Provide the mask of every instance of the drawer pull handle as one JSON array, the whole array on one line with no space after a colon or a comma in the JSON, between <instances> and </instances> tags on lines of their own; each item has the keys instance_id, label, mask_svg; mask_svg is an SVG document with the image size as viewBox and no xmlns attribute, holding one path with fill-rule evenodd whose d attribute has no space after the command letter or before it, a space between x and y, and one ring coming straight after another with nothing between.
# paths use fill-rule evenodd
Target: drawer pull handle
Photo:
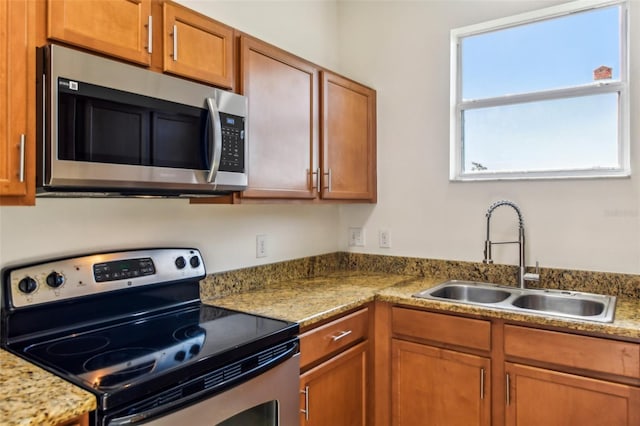
<instances>
[{"instance_id":1,"label":"drawer pull handle","mask_svg":"<svg viewBox=\"0 0 640 426\"><path fill-rule=\"evenodd\" d=\"M483 368L481 368L480 373L480 394L481 400L484 400L485 386L485 369Z\"/></svg>"},{"instance_id":2,"label":"drawer pull handle","mask_svg":"<svg viewBox=\"0 0 640 426\"><path fill-rule=\"evenodd\" d=\"M325 188L328 192L332 192L332 170L333 169L329 168L328 172L324 173L325 176L327 176L328 184Z\"/></svg>"},{"instance_id":3,"label":"drawer pull handle","mask_svg":"<svg viewBox=\"0 0 640 426\"><path fill-rule=\"evenodd\" d=\"M25 178L25 149L26 135L21 133L20 138L19 148L20 150L20 157L19 176L19 180L21 183L24 182Z\"/></svg>"},{"instance_id":4,"label":"drawer pull handle","mask_svg":"<svg viewBox=\"0 0 640 426\"><path fill-rule=\"evenodd\" d=\"M301 409L300 412L305 414L305 420L308 421L309 419L309 386L305 386L304 390L301 390L300 393L304 394L305 404L304 409Z\"/></svg>"},{"instance_id":5,"label":"drawer pull handle","mask_svg":"<svg viewBox=\"0 0 640 426\"><path fill-rule=\"evenodd\" d=\"M316 189L318 193L321 193L322 188L321 185L322 176L321 169L318 167L315 172L312 172L311 184L313 187L313 176L316 176Z\"/></svg>"},{"instance_id":6,"label":"drawer pull handle","mask_svg":"<svg viewBox=\"0 0 640 426\"><path fill-rule=\"evenodd\" d=\"M177 25L173 24L173 33L171 34L173 38L173 60L174 62L178 61L178 30Z\"/></svg>"},{"instance_id":7,"label":"drawer pull handle","mask_svg":"<svg viewBox=\"0 0 640 426\"><path fill-rule=\"evenodd\" d=\"M510 376L507 372L506 377L506 405L509 406L511 401L509 400L511 399L510 394L510 390L511 386L510 381Z\"/></svg>"},{"instance_id":8,"label":"drawer pull handle","mask_svg":"<svg viewBox=\"0 0 640 426\"><path fill-rule=\"evenodd\" d=\"M148 32L147 49L147 53L151 54L153 50L152 48L153 40L153 19L151 15L149 15L148 18L147 28Z\"/></svg>"},{"instance_id":9,"label":"drawer pull handle","mask_svg":"<svg viewBox=\"0 0 640 426\"><path fill-rule=\"evenodd\" d=\"M332 336L332 341L334 342L338 341L351 334L352 332L352 330L348 330L344 331L341 331L338 335Z\"/></svg>"}]
</instances>

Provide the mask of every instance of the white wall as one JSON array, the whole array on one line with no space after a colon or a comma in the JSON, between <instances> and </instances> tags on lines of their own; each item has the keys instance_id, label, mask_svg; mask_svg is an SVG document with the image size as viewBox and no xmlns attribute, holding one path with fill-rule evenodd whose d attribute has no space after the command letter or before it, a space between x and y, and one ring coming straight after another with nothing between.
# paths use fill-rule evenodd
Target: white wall
<instances>
[{"instance_id":1,"label":"white wall","mask_svg":"<svg viewBox=\"0 0 640 426\"><path fill-rule=\"evenodd\" d=\"M122 248L161 246L193 246L202 249L208 271L213 272L338 251L338 240L336 225L339 220L338 206L304 206L300 205L260 206L246 206L190 205L184 200L102 199L38 199L35 207L0 207L0 267L13 263L63 255ZM182 1L185 5L316 62L333 67L337 65L336 10L334 2L310 2ZM255 234L267 234L267 258L255 259Z\"/></svg>"},{"instance_id":2,"label":"white wall","mask_svg":"<svg viewBox=\"0 0 640 426\"><path fill-rule=\"evenodd\" d=\"M346 206L341 208L341 245L346 246L346 227L365 226L367 246L351 250L360 252L475 261L482 261L486 209L494 201L507 198L522 207L525 222L528 265L539 261L541 266L629 273L640 273L640 43L640 0L631 1L632 179L463 183L448 182L449 148L449 35L450 29L560 3L545 1L450 1L340 1L339 9L342 72L376 88L378 96L378 202L376 206ZM492 220L493 238L516 238L515 215L506 207L497 210ZM517 263L517 248L507 245L494 257L504 263ZM392 249L378 249L378 231L381 227L391 230Z\"/></svg>"}]
</instances>

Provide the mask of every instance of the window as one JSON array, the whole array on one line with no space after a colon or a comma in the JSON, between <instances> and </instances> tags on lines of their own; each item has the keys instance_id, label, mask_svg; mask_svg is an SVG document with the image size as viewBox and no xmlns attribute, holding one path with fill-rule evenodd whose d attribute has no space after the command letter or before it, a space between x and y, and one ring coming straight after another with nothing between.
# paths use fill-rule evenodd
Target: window
<instances>
[{"instance_id":1,"label":"window","mask_svg":"<svg viewBox=\"0 0 640 426\"><path fill-rule=\"evenodd\" d=\"M452 30L451 127L451 154L450 179L457 180L625 176L630 175L627 70L627 4L623 1L582 0L526 14Z\"/></svg>"}]
</instances>

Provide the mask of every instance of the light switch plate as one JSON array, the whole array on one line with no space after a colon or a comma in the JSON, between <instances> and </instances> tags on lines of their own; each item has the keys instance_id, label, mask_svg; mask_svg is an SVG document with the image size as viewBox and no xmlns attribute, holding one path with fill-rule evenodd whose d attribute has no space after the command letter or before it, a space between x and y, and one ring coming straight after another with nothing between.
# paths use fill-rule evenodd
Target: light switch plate
<instances>
[{"instance_id":1,"label":"light switch plate","mask_svg":"<svg viewBox=\"0 0 640 426\"><path fill-rule=\"evenodd\" d=\"M349 227L349 246L354 247L364 247L365 243L365 235L363 227Z\"/></svg>"}]
</instances>

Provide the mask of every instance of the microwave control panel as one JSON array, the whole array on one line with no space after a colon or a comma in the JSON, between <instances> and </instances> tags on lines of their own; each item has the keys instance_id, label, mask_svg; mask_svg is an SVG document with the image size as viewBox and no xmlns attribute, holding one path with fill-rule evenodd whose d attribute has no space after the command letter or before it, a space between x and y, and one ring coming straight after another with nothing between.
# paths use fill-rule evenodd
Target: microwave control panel
<instances>
[{"instance_id":1,"label":"microwave control panel","mask_svg":"<svg viewBox=\"0 0 640 426\"><path fill-rule=\"evenodd\" d=\"M245 140L245 118L238 116L220 112L222 139L222 150L219 169L220 171L235 172L244 172L245 166Z\"/></svg>"}]
</instances>

